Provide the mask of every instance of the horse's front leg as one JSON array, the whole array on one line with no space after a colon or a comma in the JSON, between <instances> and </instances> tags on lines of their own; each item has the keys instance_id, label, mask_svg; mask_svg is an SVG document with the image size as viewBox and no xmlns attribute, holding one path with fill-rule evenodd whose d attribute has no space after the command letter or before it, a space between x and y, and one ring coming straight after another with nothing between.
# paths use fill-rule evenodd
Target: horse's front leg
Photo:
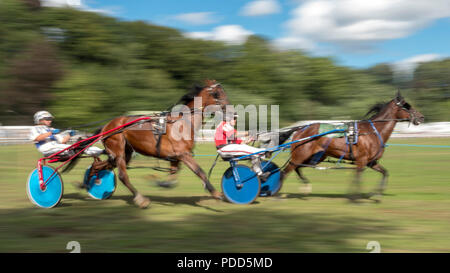
<instances>
[{"instance_id":1,"label":"horse's front leg","mask_svg":"<svg viewBox=\"0 0 450 273\"><path fill-rule=\"evenodd\" d=\"M374 170L381 173L383 176L379 183L378 188L377 187L372 195L383 195L383 193L386 188L388 176L388 172L382 165L377 162L375 162L372 164L367 165Z\"/></svg>"},{"instance_id":2,"label":"horse's front leg","mask_svg":"<svg viewBox=\"0 0 450 273\"><path fill-rule=\"evenodd\" d=\"M200 177L203 182L203 186L209 191L212 196L216 199L222 200L223 198L223 194L217 191L214 187L209 181L206 174L205 173L202 169L196 162L190 153L185 153L181 155L180 154L179 158L185 165L199 177Z\"/></svg>"},{"instance_id":3,"label":"horse's front leg","mask_svg":"<svg viewBox=\"0 0 450 273\"><path fill-rule=\"evenodd\" d=\"M124 156L117 156L115 160L117 168L118 168L119 178L120 180L130 191L133 194L134 198L133 200L135 204L141 208L147 208L150 204L150 199L140 194L137 190L130 182L130 180L126 170L127 166Z\"/></svg>"},{"instance_id":4,"label":"horse's front leg","mask_svg":"<svg viewBox=\"0 0 450 273\"><path fill-rule=\"evenodd\" d=\"M367 161L361 160L357 160L356 163L356 168L355 177L350 186L349 192L348 196L351 201L354 201L361 198L362 197L361 192L361 177L362 173L365 169L366 164L367 166Z\"/></svg>"}]
</instances>

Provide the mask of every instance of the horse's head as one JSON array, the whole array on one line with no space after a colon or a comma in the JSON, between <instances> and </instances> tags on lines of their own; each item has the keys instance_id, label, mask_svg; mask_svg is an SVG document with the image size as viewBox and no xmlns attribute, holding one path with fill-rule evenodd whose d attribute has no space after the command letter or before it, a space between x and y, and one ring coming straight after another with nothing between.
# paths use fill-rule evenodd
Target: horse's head
<instances>
[{"instance_id":1,"label":"horse's head","mask_svg":"<svg viewBox=\"0 0 450 273\"><path fill-rule=\"evenodd\" d=\"M220 108L225 109L226 106L230 104L230 103L226 94L221 84L216 82L215 80L206 80L205 82L205 86L202 91L197 95L202 97L202 101L203 107L210 106L220 106Z\"/></svg>"},{"instance_id":2,"label":"horse's head","mask_svg":"<svg viewBox=\"0 0 450 273\"><path fill-rule=\"evenodd\" d=\"M396 114L396 118L401 119L409 120L411 122L415 125L419 125L419 124L424 122L424 115L415 109L408 103L406 101L401 94L399 90L396 96L393 100L395 104L397 112Z\"/></svg>"}]
</instances>

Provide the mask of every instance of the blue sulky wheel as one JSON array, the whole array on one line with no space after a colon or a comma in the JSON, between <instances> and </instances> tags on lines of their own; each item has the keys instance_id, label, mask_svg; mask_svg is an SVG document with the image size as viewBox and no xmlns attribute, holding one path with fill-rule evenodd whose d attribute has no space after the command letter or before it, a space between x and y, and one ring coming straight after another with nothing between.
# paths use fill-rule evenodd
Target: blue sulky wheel
<instances>
[{"instance_id":1,"label":"blue sulky wheel","mask_svg":"<svg viewBox=\"0 0 450 273\"><path fill-rule=\"evenodd\" d=\"M88 193L91 197L95 199L102 200L107 199L112 196L116 188L116 181L114 172L111 170L104 170L100 171L97 175L92 176L88 182L87 180L90 170L91 166L85 171L84 182Z\"/></svg>"},{"instance_id":2,"label":"blue sulky wheel","mask_svg":"<svg viewBox=\"0 0 450 273\"><path fill-rule=\"evenodd\" d=\"M53 175L47 183L44 189L41 189L39 181L38 169L34 169L30 174L28 178L27 186L27 190L28 198L36 205L43 208L51 208L57 205L60 201L62 197L63 193L63 182L58 172L54 173L54 169L48 166L43 166L42 169L44 182L53 174Z\"/></svg>"},{"instance_id":3,"label":"blue sulky wheel","mask_svg":"<svg viewBox=\"0 0 450 273\"><path fill-rule=\"evenodd\" d=\"M236 165L233 167L231 167L226 170L222 178L222 190L226 199L230 202L238 204L247 204L251 203L258 197L260 190L260 184L259 179L255 173L252 169L244 165Z\"/></svg>"},{"instance_id":4,"label":"blue sulky wheel","mask_svg":"<svg viewBox=\"0 0 450 273\"><path fill-rule=\"evenodd\" d=\"M267 161L263 161L262 160L261 165L263 172L271 171L271 175L268 177L266 181L261 181L261 187L260 196L273 196L277 194L281 188L282 184L281 179L281 173L279 168L275 163Z\"/></svg>"}]
</instances>

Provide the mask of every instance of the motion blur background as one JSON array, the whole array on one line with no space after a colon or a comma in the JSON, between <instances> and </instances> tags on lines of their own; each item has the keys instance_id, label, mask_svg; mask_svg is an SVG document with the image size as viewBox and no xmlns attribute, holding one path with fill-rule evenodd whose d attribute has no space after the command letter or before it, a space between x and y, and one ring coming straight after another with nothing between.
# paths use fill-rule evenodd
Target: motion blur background
<instances>
[{"instance_id":1,"label":"motion blur background","mask_svg":"<svg viewBox=\"0 0 450 273\"><path fill-rule=\"evenodd\" d=\"M0 125L32 125L32 114L41 109L50 110L57 118L55 126L69 126L121 115L129 111L147 111L164 110L173 103L195 83L200 83L207 78L221 81L233 104L255 104L280 105L280 126L285 126L299 120L328 119L361 119L372 103L392 99L397 89L401 89L408 101L425 115L427 122L450 120L450 58L441 54L439 58L418 59L415 63L402 70L400 65L391 63L374 63L357 67L340 65L333 57L318 56L310 51L293 47L295 39L287 37L276 40L248 31L238 40L227 41L218 30L212 38L205 32L184 32L174 28L155 24L144 18L140 21L125 20L99 9L88 9L87 5L98 5L100 1L48 1L28 0L0 0ZM271 12L264 10L265 4L277 4L277 1L259 0L242 3L241 15L253 16ZM203 12L180 15L177 19L203 24L211 14ZM448 9L440 8L441 13L423 23L422 29L439 19L449 32ZM302 23L314 25L314 20L306 21L305 15L295 22L295 16L288 24ZM330 1L305 1L302 5L324 3ZM379 41L389 36L378 29ZM442 45L448 38L433 37ZM298 6L298 13L305 12L306 7ZM276 5L272 7L272 13L280 12ZM437 1L437 8L448 2ZM289 1L293 7L301 2ZM148 1L155 7L158 1ZM385 30L395 32L394 26ZM117 6L125 2L113 1ZM221 32L225 37L230 32ZM134 5L144 2L133 1ZM367 35L377 35L376 31ZM430 40L428 44L437 42Z\"/></svg>"},{"instance_id":2,"label":"motion blur background","mask_svg":"<svg viewBox=\"0 0 450 273\"><path fill-rule=\"evenodd\" d=\"M1 145L4 135L0 132L0 252L68 252L66 245L71 241L80 242L82 252L365 252L368 241L380 242L382 252L450 252L449 122L450 118L450 5L448 0L334 0L208 0L0 0L0 125L18 127L28 144L22 145L7 139L9 145ZM64 194L61 204L50 210L37 209L27 198L25 183L41 155L29 141L27 133L35 111L46 109L56 116L55 128L76 126L133 112L166 110L196 83L201 84L205 78L214 79L222 84L232 104L279 105L280 127L313 120L341 120L362 119L372 104L392 99L399 88L409 104L425 115L427 124L408 127L414 138L392 138L381 162L390 173L387 192L380 201L368 199L357 205L348 203L346 192L354 176L353 170L318 171L308 168L303 171L313 185L313 193L307 196L299 192L299 179L293 174L285 180L280 197L260 197L254 204L243 206L213 200L202 188L200 179L185 166L180 170L178 186L172 190L156 187L154 181L165 180L165 175L149 169L159 163L152 158L136 155L128 171L133 183L153 203L148 210L140 210L134 206L130 192L118 181L117 191L109 200L95 201L72 183L81 181L92 159L83 159L73 171L64 174ZM217 151L212 143L197 143L194 153L196 161L206 172L210 167ZM230 164L219 160L209 180L219 190L222 176ZM380 174L369 170L364 173L363 192L368 192L380 181ZM281 153L276 162L281 167L288 159L289 153Z\"/></svg>"}]
</instances>

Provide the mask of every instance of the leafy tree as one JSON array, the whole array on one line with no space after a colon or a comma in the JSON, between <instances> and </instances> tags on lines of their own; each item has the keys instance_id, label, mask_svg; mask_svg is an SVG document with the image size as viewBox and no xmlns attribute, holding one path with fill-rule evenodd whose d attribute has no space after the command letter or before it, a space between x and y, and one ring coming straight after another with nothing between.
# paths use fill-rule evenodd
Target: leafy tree
<instances>
[{"instance_id":1,"label":"leafy tree","mask_svg":"<svg viewBox=\"0 0 450 273\"><path fill-rule=\"evenodd\" d=\"M382 63L371 67L366 70L367 73L374 76L376 79L376 81L382 84L393 84L394 82L393 71L391 65L390 65L386 63Z\"/></svg>"},{"instance_id":2,"label":"leafy tree","mask_svg":"<svg viewBox=\"0 0 450 273\"><path fill-rule=\"evenodd\" d=\"M7 60L8 60L16 54L24 49L24 46L28 45L33 40L39 37L39 33L38 32L39 28L36 23L36 14L26 7L23 2L12 0L1 0L0 5L0 65L4 65Z\"/></svg>"},{"instance_id":3,"label":"leafy tree","mask_svg":"<svg viewBox=\"0 0 450 273\"><path fill-rule=\"evenodd\" d=\"M45 107L52 97L51 90L52 84L63 75L62 65L58 57L57 50L49 43L43 40L34 40L28 47L9 62L5 73L8 79L4 84L4 88L2 94L3 108L9 113L14 113L13 119L8 119L9 122L15 122L20 117L28 117L31 123L31 117L37 111Z\"/></svg>"},{"instance_id":4,"label":"leafy tree","mask_svg":"<svg viewBox=\"0 0 450 273\"><path fill-rule=\"evenodd\" d=\"M58 118L59 124L69 127L89 123L98 120L102 120L126 114L129 111L153 111L164 110L173 104L183 93L183 91L177 90L173 81L163 71L155 70L132 71L117 69L112 70L106 67L91 64L90 66L82 65L72 69L61 81L57 82L54 88L55 98L50 108Z\"/></svg>"},{"instance_id":5,"label":"leafy tree","mask_svg":"<svg viewBox=\"0 0 450 273\"><path fill-rule=\"evenodd\" d=\"M74 59L74 62L89 63L112 64L116 63L115 54L118 51L114 49L120 46L120 37L116 31L118 27L116 19L91 12L80 11L72 8L47 8L41 13L40 20L40 25L41 29L59 30L60 35L58 43L61 50L68 56Z\"/></svg>"},{"instance_id":6,"label":"leafy tree","mask_svg":"<svg viewBox=\"0 0 450 273\"><path fill-rule=\"evenodd\" d=\"M0 123L30 124L32 112L44 107L51 110L58 118L55 125L72 126L113 117L137 110L148 111L163 110L176 102L189 87L208 78L221 82L233 104L257 104L279 105L281 127L302 119L360 119L372 103L390 99L395 95L397 82L393 82L392 70L388 64L380 64L361 70L340 66L330 57L312 57L300 51L277 51L264 37L250 36L243 45L229 45L221 42L190 39L184 36L179 30L138 21L130 22L95 13L68 8L37 7L38 0L0 0ZM413 78L401 83L404 94L430 120L450 120L449 89L450 60L421 64L416 70Z\"/></svg>"},{"instance_id":7,"label":"leafy tree","mask_svg":"<svg viewBox=\"0 0 450 273\"><path fill-rule=\"evenodd\" d=\"M450 80L448 76L450 73L450 59L444 59L446 60L429 62L421 64L417 67L414 73L413 86L414 97L420 110L425 116L428 121L435 121L450 120Z\"/></svg>"}]
</instances>

